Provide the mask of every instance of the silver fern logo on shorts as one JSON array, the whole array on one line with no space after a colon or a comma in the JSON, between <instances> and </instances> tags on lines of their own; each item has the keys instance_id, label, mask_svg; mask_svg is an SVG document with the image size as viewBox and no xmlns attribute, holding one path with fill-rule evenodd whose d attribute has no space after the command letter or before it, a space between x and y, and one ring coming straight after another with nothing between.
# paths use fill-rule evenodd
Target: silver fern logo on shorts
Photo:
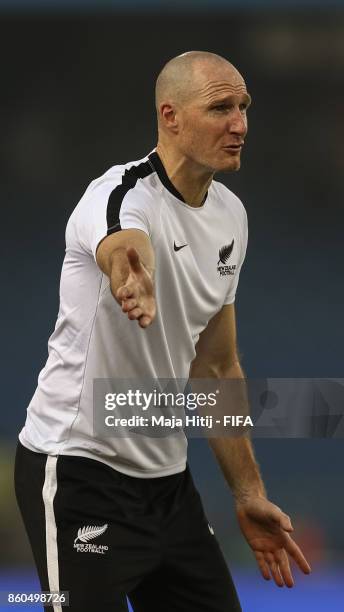
<instances>
[{"instance_id":1,"label":"silver fern logo on shorts","mask_svg":"<svg viewBox=\"0 0 344 612\"><path fill-rule=\"evenodd\" d=\"M108 524L104 524L103 526L85 526L79 529L76 537L74 541L74 548L79 552L84 552L100 554L104 554L108 550L108 546L104 545L99 545L88 542L102 535L108 528Z\"/></svg>"}]
</instances>

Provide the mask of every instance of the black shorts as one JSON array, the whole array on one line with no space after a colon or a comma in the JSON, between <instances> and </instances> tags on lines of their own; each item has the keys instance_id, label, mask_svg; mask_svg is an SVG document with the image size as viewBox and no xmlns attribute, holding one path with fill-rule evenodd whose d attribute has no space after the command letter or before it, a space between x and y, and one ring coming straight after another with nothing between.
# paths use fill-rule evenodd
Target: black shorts
<instances>
[{"instance_id":1,"label":"black shorts","mask_svg":"<svg viewBox=\"0 0 344 612\"><path fill-rule=\"evenodd\" d=\"M126 595L136 612L239 612L241 608L231 577L215 536L209 526L188 468L184 472L165 477L144 479L129 477L95 460L72 456L49 456L30 451L18 443L15 471L16 495L30 542L43 591L69 591L69 608L45 607L51 612L124 612L128 611Z\"/></svg>"}]
</instances>

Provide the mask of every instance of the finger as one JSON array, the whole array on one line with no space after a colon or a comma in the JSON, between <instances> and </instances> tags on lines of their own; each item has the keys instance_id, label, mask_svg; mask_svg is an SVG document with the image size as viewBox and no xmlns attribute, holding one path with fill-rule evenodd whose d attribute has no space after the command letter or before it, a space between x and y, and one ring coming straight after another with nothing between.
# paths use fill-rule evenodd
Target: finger
<instances>
[{"instance_id":1,"label":"finger","mask_svg":"<svg viewBox=\"0 0 344 612\"><path fill-rule=\"evenodd\" d=\"M303 554L301 550L292 538L289 535L285 545L286 552L295 560L295 561L303 573L308 574L311 572L311 568Z\"/></svg>"},{"instance_id":2,"label":"finger","mask_svg":"<svg viewBox=\"0 0 344 612\"><path fill-rule=\"evenodd\" d=\"M284 582L279 570L278 564L276 562L272 553L266 553L265 555L265 559L269 567L272 576L275 582L278 587L282 587L284 586Z\"/></svg>"},{"instance_id":3,"label":"finger","mask_svg":"<svg viewBox=\"0 0 344 612\"><path fill-rule=\"evenodd\" d=\"M135 320L140 318L143 314L142 309L138 307L136 307L128 312L128 318L131 320Z\"/></svg>"},{"instance_id":4,"label":"finger","mask_svg":"<svg viewBox=\"0 0 344 612\"><path fill-rule=\"evenodd\" d=\"M152 318L151 317L147 315L144 315L140 317L138 322L139 322L140 327L144 328L148 327L151 323L152 322Z\"/></svg>"},{"instance_id":5,"label":"finger","mask_svg":"<svg viewBox=\"0 0 344 612\"><path fill-rule=\"evenodd\" d=\"M119 300L125 300L134 296L135 294L135 290L133 286L134 285L124 285L119 288L118 289L116 293L116 298Z\"/></svg>"},{"instance_id":6,"label":"finger","mask_svg":"<svg viewBox=\"0 0 344 612\"><path fill-rule=\"evenodd\" d=\"M139 255L135 248L131 247L127 249L127 256L130 268L134 273L138 273L142 271L142 267L140 261Z\"/></svg>"},{"instance_id":7,"label":"finger","mask_svg":"<svg viewBox=\"0 0 344 612\"><path fill-rule=\"evenodd\" d=\"M262 553L255 553L256 559L262 575L265 580L270 580L271 578L268 564L266 562Z\"/></svg>"},{"instance_id":8,"label":"finger","mask_svg":"<svg viewBox=\"0 0 344 612\"><path fill-rule=\"evenodd\" d=\"M137 300L135 299L127 299L122 301L122 311L124 312L128 312L136 307L137 307Z\"/></svg>"},{"instance_id":9,"label":"finger","mask_svg":"<svg viewBox=\"0 0 344 612\"><path fill-rule=\"evenodd\" d=\"M289 560L287 554L284 549L281 551L277 551L276 555L281 575L283 579L285 584L288 588L292 588L294 586L294 582L291 571Z\"/></svg>"}]
</instances>

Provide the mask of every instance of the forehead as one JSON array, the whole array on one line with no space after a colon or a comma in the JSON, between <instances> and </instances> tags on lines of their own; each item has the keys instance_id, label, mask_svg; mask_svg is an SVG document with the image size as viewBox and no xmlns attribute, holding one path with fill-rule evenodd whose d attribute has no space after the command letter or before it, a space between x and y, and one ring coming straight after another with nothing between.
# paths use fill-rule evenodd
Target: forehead
<instances>
[{"instance_id":1,"label":"forehead","mask_svg":"<svg viewBox=\"0 0 344 612\"><path fill-rule=\"evenodd\" d=\"M240 73L230 64L225 63L222 65L201 64L194 66L194 83L196 96L205 101L210 101L214 98L219 96L238 95L243 94L248 95L246 85L244 80Z\"/></svg>"}]
</instances>

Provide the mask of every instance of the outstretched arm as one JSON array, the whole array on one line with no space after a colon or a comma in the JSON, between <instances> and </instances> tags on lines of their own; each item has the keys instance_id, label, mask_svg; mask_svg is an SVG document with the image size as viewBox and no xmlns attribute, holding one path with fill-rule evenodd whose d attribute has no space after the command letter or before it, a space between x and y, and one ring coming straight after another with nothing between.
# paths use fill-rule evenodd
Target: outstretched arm
<instances>
[{"instance_id":1,"label":"outstretched arm","mask_svg":"<svg viewBox=\"0 0 344 612\"><path fill-rule=\"evenodd\" d=\"M290 519L280 508L268 500L250 439L246 434L239 438L229 437L209 438L209 443L228 483L233 492L239 524L243 534L254 553L264 579L269 580L272 576L278 586L293 587L293 579L290 567L289 557L293 558L304 573L310 573L310 568L300 549L289 534L293 530ZM236 345L236 331L234 305L226 305L210 322L201 335L196 348L196 356L191 369L191 378L214 378L243 379L244 377L239 361Z\"/></svg>"},{"instance_id":2,"label":"outstretched arm","mask_svg":"<svg viewBox=\"0 0 344 612\"><path fill-rule=\"evenodd\" d=\"M137 320L139 325L144 329L151 324L156 314L156 307L154 293L154 252L149 238L143 231L134 229L127 229L111 235L105 238L98 247L96 256L99 267L110 279L111 292L116 300L130 320Z\"/></svg>"}]
</instances>

